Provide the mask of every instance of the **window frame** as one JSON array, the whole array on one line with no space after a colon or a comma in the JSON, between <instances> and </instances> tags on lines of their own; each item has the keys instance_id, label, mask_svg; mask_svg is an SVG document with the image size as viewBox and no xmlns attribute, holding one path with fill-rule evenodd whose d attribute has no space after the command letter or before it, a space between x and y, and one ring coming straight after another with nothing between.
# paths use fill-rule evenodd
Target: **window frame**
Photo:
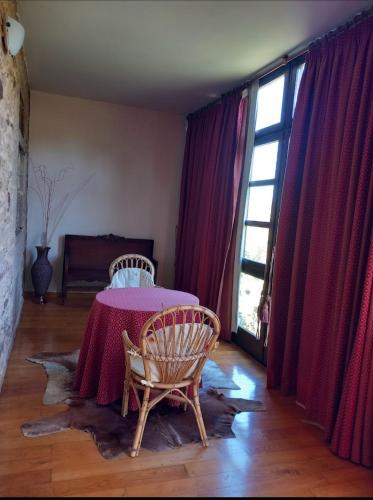
<instances>
[{"instance_id":1,"label":"window frame","mask_svg":"<svg viewBox=\"0 0 373 500\"><path fill-rule=\"evenodd\" d=\"M288 146L292 127L295 89L296 80L298 68L304 64L305 56L304 53L290 61L285 65L275 70L259 79L257 93L262 86L283 75L285 75L282 105L281 118L280 122L262 129L255 131L255 119L253 125L254 129L250 132L254 134L249 170L250 168L246 192L242 192L245 199L245 209L243 213L239 274L237 288L241 272L263 280L263 289L268 290L271 255L275 244L283 183L288 150ZM250 181L252 160L255 147L261 145L269 143L278 140L278 148L275 175L274 179L269 179L254 181ZM269 185L273 186L273 192L270 222L262 222L245 219L250 187ZM233 335L233 340L256 359L266 365L267 351L265 344L267 333L267 324L261 324L259 335L254 332L250 332L239 325L237 319L237 330ZM268 236L266 262L265 264L248 259L244 257L244 251L246 230L247 226L268 228ZM235 307L238 319L238 301Z\"/></svg>"}]
</instances>

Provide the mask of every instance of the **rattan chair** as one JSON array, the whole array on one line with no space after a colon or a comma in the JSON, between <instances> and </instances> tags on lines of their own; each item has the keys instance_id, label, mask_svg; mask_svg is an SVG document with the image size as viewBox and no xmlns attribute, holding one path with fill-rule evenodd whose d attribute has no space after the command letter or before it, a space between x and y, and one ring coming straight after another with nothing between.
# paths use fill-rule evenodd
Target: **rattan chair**
<instances>
[{"instance_id":1,"label":"rattan chair","mask_svg":"<svg viewBox=\"0 0 373 500\"><path fill-rule=\"evenodd\" d=\"M217 316L210 310L202 306L182 305L164 309L151 317L143 326L140 335L140 347L135 346L130 340L126 331L122 333L126 364L122 408L122 417L126 416L128 412L129 390L133 389L139 409L139 416L130 456L134 457L138 456L147 417L151 409L164 398L172 399L183 403L186 411L188 403L192 408L195 415L203 446L208 447L208 441L200 406L199 397L199 388L203 366L213 349L217 347L217 342L220 332L220 322ZM188 397L188 387L192 388L192 398ZM144 391L142 402L140 401L139 390Z\"/></svg>"},{"instance_id":2,"label":"rattan chair","mask_svg":"<svg viewBox=\"0 0 373 500\"><path fill-rule=\"evenodd\" d=\"M137 268L142 269L147 272L148 272L154 284L155 269L153 263L146 257L142 255L138 254L126 254L118 257L113 261L111 263L109 269L109 276L111 282L113 277L116 272L122 269ZM110 285L105 288L111 288L111 283Z\"/></svg>"}]
</instances>

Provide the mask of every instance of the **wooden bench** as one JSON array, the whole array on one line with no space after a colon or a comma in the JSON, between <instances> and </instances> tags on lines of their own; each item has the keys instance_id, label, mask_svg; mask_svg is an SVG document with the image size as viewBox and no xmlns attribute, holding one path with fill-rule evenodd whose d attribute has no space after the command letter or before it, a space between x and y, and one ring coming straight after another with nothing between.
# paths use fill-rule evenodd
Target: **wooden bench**
<instances>
[{"instance_id":1,"label":"wooden bench","mask_svg":"<svg viewBox=\"0 0 373 500\"><path fill-rule=\"evenodd\" d=\"M63 302L65 302L68 290L73 291L101 290L110 283L109 272L110 263L117 257L124 254L131 254L135 253L143 255L149 258L153 263L155 267L155 280L157 271L157 261L153 259L153 254L154 240L150 239L145 239L127 238L111 234L98 236L73 235L65 234L63 268L61 292L61 297Z\"/></svg>"}]
</instances>

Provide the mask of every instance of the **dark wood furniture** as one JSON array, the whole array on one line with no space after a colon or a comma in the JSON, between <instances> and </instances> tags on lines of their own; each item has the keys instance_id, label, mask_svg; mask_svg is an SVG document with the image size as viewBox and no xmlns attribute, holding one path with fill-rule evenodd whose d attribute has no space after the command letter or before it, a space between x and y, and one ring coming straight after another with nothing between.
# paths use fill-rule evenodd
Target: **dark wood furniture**
<instances>
[{"instance_id":1,"label":"dark wood furniture","mask_svg":"<svg viewBox=\"0 0 373 500\"><path fill-rule=\"evenodd\" d=\"M153 259L153 254L154 240L150 239L145 239L127 238L111 234L98 236L73 235L65 234L63 272L62 276L61 297L64 303L68 291L74 291L101 290L110 283L109 272L109 267L112 261L120 255L137 253L148 257L153 263L155 267L155 280L157 272L157 261Z\"/></svg>"}]
</instances>

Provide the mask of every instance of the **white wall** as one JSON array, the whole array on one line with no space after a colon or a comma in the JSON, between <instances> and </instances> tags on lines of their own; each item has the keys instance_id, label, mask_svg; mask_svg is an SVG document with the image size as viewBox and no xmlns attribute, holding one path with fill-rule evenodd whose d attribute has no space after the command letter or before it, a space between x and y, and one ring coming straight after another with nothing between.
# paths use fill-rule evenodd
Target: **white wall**
<instances>
[{"instance_id":1,"label":"white wall","mask_svg":"<svg viewBox=\"0 0 373 500\"><path fill-rule=\"evenodd\" d=\"M60 290L63 253L63 234L99 235L111 233L127 237L155 239L154 256L159 262L157 284L172 287L174 272L175 230L177 222L182 162L185 136L185 118L180 115L33 91L31 97L30 142L30 164L29 185L36 184L31 166L43 164L53 173L66 166L73 166L74 170L67 174L64 181L60 184L56 200L94 173L94 175L71 203L50 243L51 249L49 254L54 270L50 291ZM34 192L29 188L28 207L26 290L32 290L30 268L36 256L35 246L41 243L42 224L40 203Z\"/></svg>"}]
</instances>

